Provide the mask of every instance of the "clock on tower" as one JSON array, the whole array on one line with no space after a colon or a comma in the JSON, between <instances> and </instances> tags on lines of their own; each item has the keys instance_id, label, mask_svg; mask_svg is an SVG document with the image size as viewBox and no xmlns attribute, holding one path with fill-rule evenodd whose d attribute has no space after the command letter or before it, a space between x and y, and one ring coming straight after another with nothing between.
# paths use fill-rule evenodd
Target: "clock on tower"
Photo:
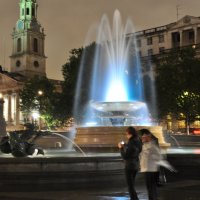
<instances>
[{"instance_id":1,"label":"clock on tower","mask_svg":"<svg viewBox=\"0 0 200 200\"><path fill-rule=\"evenodd\" d=\"M20 19L17 23L17 29L22 30L24 29L24 22L21 20Z\"/></svg>"}]
</instances>

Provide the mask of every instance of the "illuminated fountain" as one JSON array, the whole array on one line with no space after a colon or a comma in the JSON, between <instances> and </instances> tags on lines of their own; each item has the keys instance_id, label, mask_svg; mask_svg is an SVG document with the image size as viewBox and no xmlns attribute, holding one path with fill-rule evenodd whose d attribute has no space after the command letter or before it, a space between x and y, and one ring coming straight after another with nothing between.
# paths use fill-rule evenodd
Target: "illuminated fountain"
<instances>
[{"instance_id":1,"label":"illuminated fountain","mask_svg":"<svg viewBox=\"0 0 200 200\"><path fill-rule=\"evenodd\" d=\"M92 151L93 149L100 151L100 148L111 149L116 148L116 145L120 140L125 139L123 134L127 126L131 125L139 129L147 126L159 139L160 144L166 146L162 135L162 128L158 126L153 126L152 121L152 117L144 97L143 76L142 76L140 59L136 39L133 35L135 31L131 20L127 20L125 26L122 22L120 14L118 10L116 10L113 19L113 25L111 26L106 15L103 16L98 28L96 40L96 47L94 57L90 83L90 88L87 88L89 95L88 105L84 108L85 111L84 116L86 116L81 125L78 125L77 132L75 140L78 145L87 150ZM84 109L79 106L82 99L81 90L83 87L85 79L84 81L85 56L83 56L82 59L78 80L75 100L74 117L80 116L80 111ZM154 90L154 85L152 85L150 90ZM150 97L155 99L155 94Z\"/></svg>"},{"instance_id":2,"label":"illuminated fountain","mask_svg":"<svg viewBox=\"0 0 200 200\"><path fill-rule=\"evenodd\" d=\"M27 192L28 184L32 190L41 191L42 188L53 191L64 188L64 190L76 188L80 187L82 191L85 186L87 192L90 187L103 188L119 187L122 188L127 185L124 179L124 164L119 153L108 153L108 150L114 150L118 142L126 139L124 134L126 127L132 125L137 129L147 127L153 134L159 138L159 142L162 147L168 147L164 140L162 133L162 127L153 125L151 119L152 118L144 99L144 90L141 73L139 56L138 56L136 43L133 37L126 37L128 33L133 33L134 31L131 21L127 21L125 27L121 22L120 13L116 11L114 17L112 30L110 27L107 17L103 16L99 29L97 40L98 46L96 51L91 82L90 95L89 101L85 113L86 118L85 123L78 127L76 136L75 143L69 138L64 137L60 134L54 133L55 136L61 137L76 146L76 149L80 147L87 150L91 150L90 153L79 155L78 151L73 154L66 152L51 150L42 157L26 158L15 159L9 157L5 159L4 157L0 158L1 166L0 170L1 186L2 191L7 191L13 187L15 192L19 186ZM191 150L187 153L185 149L177 148L175 154L172 150L168 155L168 158L182 176L194 175L198 178L199 171L198 166L197 159L199 159L199 149ZM75 103L75 116L79 115L81 98L80 91L83 86L84 78L83 70L84 66L82 61L77 88ZM93 153L95 149L99 153ZM85 126L89 124L93 126Z\"/></svg>"}]
</instances>

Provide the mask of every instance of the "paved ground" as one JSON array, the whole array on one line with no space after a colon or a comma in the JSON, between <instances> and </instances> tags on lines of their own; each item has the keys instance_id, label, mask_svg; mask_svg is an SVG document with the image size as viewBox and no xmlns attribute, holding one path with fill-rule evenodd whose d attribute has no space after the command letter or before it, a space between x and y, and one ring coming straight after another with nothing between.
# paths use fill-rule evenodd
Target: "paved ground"
<instances>
[{"instance_id":1,"label":"paved ground","mask_svg":"<svg viewBox=\"0 0 200 200\"><path fill-rule=\"evenodd\" d=\"M6 191L1 191L1 179L0 182L0 200L129 200L127 189L123 187L121 188L111 188L107 187L102 189L96 187L92 189L85 187L85 189L67 190L63 189L64 187L60 191L52 189L47 188L43 188L39 191L34 188L28 188L24 187L19 190L15 188L14 190L9 187ZM170 175L175 177L172 182L168 182L165 186L159 188L159 200L200 200L200 179L199 168L200 157L195 155L195 161L194 166L185 166L182 168L189 169L185 172L192 172L186 175L184 170L181 176L176 176L173 174ZM174 150L170 150L169 155L170 153L183 154L185 155L190 154L199 155L200 153L199 149L185 149L179 148ZM140 200L147 200L146 190L142 180L142 181L137 182L137 187L138 195ZM189 157L188 156L185 162L183 163L188 162L189 165L192 160L188 161ZM194 171L196 176L192 173ZM183 161L182 157L180 161Z\"/></svg>"},{"instance_id":2,"label":"paved ground","mask_svg":"<svg viewBox=\"0 0 200 200\"><path fill-rule=\"evenodd\" d=\"M0 199L3 200L129 200L128 194L126 188L117 188L113 189L109 188L101 189L95 188L97 189L84 189L65 191L48 191L48 187L39 192L37 191L28 192L25 190L22 192L15 192L10 191L8 192L0 192ZM179 181L171 182L164 186L159 189L159 200L200 200L200 180L181 180ZM140 200L148 200L146 193L146 190L143 184L139 183L137 186L138 195Z\"/></svg>"}]
</instances>

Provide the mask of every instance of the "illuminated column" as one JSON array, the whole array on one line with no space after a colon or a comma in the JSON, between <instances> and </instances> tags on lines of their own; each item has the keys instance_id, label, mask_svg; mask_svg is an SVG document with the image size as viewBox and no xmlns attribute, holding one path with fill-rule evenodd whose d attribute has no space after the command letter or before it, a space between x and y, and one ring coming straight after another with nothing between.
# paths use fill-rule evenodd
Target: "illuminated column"
<instances>
[{"instance_id":1,"label":"illuminated column","mask_svg":"<svg viewBox=\"0 0 200 200\"><path fill-rule=\"evenodd\" d=\"M4 117L7 123L8 121L8 95L6 95L8 94L4 95L4 107L3 111L4 113Z\"/></svg>"},{"instance_id":2,"label":"illuminated column","mask_svg":"<svg viewBox=\"0 0 200 200\"><path fill-rule=\"evenodd\" d=\"M11 118L14 123L15 125L16 123L16 95L14 92L11 96Z\"/></svg>"},{"instance_id":3,"label":"illuminated column","mask_svg":"<svg viewBox=\"0 0 200 200\"><path fill-rule=\"evenodd\" d=\"M183 36L183 31L181 31L183 30L179 31L180 37L180 47L182 47L183 43L183 39L182 34Z\"/></svg>"},{"instance_id":4,"label":"illuminated column","mask_svg":"<svg viewBox=\"0 0 200 200\"><path fill-rule=\"evenodd\" d=\"M197 38L198 36L198 32L197 27L194 27L194 44L197 44L198 42L198 38Z\"/></svg>"},{"instance_id":5,"label":"illuminated column","mask_svg":"<svg viewBox=\"0 0 200 200\"><path fill-rule=\"evenodd\" d=\"M10 125L12 122L12 112L11 114L12 109L10 108L12 108L11 99L11 92L9 92L8 95L8 124Z\"/></svg>"},{"instance_id":6,"label":"illuminated column","mask_svg":"<svg viewBox=\"0 0 200 200\"><path fill-rule=\"evenodd\" d=\"M3 96L4 95L0 94L0 137L6 136L6 124L3 114L3 107L4 103Z\"/></svg>"},{"instance_id":7,"label":"illuminated column","mask_svg":"<svg viewBox=\"0 0 200 200\"><path fill-rule=\"evenodd\" d=\"M16 125L19 125L20 123L20 115L19 102L19 93L16 93Z\"/></svg>"}]
</instances>

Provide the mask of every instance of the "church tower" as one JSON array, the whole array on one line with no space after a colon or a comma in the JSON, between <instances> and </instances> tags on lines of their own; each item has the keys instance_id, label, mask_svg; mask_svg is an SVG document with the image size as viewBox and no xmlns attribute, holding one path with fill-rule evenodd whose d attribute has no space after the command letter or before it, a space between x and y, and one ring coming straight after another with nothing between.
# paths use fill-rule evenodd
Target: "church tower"
<instances>
[{"instance_id":1,"label":"church tower","mask_svg":"<svg viewBox=\"0 0 200 200\"><path fill-rule=\"evenodd\" d=\"M45 37L44 30L41 26L37 19L37 11L38 5L36 0L20 0L19 7L20 5L20 16L12 33L13 45L12 55L10 56L11 60L11 72L19 73L27 77L32 77L36 75L41 76L46 76L46 57L44 51L44 45Z\"/></svg>"}]
</instances>

